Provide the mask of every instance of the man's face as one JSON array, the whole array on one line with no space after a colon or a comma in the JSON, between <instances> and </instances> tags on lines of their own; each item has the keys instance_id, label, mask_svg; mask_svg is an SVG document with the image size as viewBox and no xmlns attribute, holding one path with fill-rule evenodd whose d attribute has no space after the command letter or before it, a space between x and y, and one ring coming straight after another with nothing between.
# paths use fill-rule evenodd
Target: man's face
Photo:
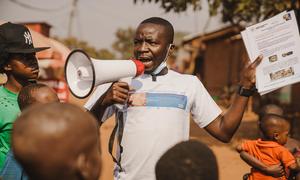
<instances>
[{"instance_id":1,"label":"man's face","mask_svg":"<svg viewBox=\"0 0 300 180\"><path fill-rule=\"evenodd\" d=\"M149 74L153 72L160 64L165 58L170 44L167 39L168 35L165 27L164 27L160 25L149 23L143 23L145 24L140 24L138 28L137 29L134 39L134 54L135 58L139 60L144 64L145 68L145 73Z\"/></svg>"},{"instance_id":2,"label":"man's face","mask_svg":"<svg viewBox=\"0 0 300 180\"><path fill-rule=\"evenodd\" d=\"M35 53L30 53L26 54L12 54L9 62L7 68L8 66L8 71L15 76L22 79L35 80L38 78L39 68L36 56L35 57Z\"/></svg>"}]
</instances>

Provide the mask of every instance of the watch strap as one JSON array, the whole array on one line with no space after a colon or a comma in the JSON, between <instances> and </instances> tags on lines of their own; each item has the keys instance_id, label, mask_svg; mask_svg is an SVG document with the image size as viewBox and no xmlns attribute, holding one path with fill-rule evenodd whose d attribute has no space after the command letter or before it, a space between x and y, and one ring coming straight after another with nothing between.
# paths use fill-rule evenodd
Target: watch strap
<instances>
[{"instance_id":1,"label":"watch strap","mask_svg":"<svg viewBox=\"0 0 300 180\"><path fill-rule=\"evenodd\" d=\"M255 87L255 86L250 89L248 89L240 85L238 88L238 93L240 96L249 97L253 95L257 90Z\"/></svg>"}]
</instances>

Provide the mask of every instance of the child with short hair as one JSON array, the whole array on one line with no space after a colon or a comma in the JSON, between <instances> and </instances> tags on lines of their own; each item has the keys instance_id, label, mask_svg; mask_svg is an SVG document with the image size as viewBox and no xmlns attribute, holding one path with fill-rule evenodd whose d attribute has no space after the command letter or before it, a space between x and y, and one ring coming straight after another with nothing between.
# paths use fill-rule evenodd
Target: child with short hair
<instances>
[{"instance_id":1,"label":"child with short hair","mask_svg":"<svg viewBox=\"0 0 300 180\"><path fill-rule=\"evenodd\" d=\"M22 88L18 95L18 103L21 110L22 111L27 108L34 104L43 104L55 102L59 102L58 96L54 90L46 85L37 83L38 84L31 84L26 86ZM28 178L21 167L20 166L15 159L11 149L7 154L2 170L0 172L1 177L5 179L22 180L27 180Z\"/></svg>"},{"instance_id":2,"label":"child with short hair","mask_svg":"<svg viewBox=\"0 0 300 180\"><path fill-rule=\"evenodd\" d=\"M261 119L260 124L260 130L262 135L261 139L255 140L248 140L237 146L237 151L241 153L241 152L245 151L259 160L263 163L267 165L274 165L282 163L285 168L285 175L279 178L275 178L261 172L254 168L251 169L251 173L249 177L250 180L255 180L260 179L264 180L275 179L279 179L286 180L288 176L290 170L300 171L300 167L296 163L294 156L283 146L287 141L288 136L290 128L290 123L286 119L281 116L274 114L267 114Z\"/></svg>"},{"instance_id":3,"label":"child with short hair","mask_svg":"<svg viewBox=\"0 0 300 180\"><path fill-rule=\"evenodd\" d=\"M77 106L65 103L51 103L47 104L36 104L23 111L14 124L14 130L12 134L12 148L16 158L26 172L30 180L98 180L101 170L101 158L99 133L96 119L90 113L86 112L81 108Z\"/></svg>"},{"instance_id":4,"label":"child with short hair","mask_svg":"<svg viewBox=\"0 0 300 180\"><path fill-rule=\"evenodd\" d=\"M156 179L159 180L218 180L218 167L217 163L216 158L212 150L206 145L198 141L194 140L190 140L188 141L184 141L177 144L162 155L158 161L155 168Z\"/></svg>"},{"instance_id":5,"label":"child with short hair","mask_svg":"<svg viewBox=\"0 0 300 180\"><path fill-rule=\"evenodd\" d=\"M56 93L53 89L46 85L44 84L38 83L36 84L31 84L22 88L18 96L18 104L22 112L25 108L26 108L36 103L45 104L43 103L59 102L59 99Z\"/></svg>"}]
</instances>

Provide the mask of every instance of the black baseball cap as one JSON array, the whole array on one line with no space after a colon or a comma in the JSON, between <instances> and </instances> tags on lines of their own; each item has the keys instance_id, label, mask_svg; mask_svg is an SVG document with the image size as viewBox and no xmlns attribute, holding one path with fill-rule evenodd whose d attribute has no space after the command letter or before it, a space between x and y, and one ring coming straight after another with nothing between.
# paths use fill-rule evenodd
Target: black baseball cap
<instances>
[{"instance_id":1,"label":"black baseball cap","mask_svg":"<svg viewBox=\"0 0 300 180\"><path fill-rule=\"evenodd\" d=\"M39 47L35 48L33 45L32 37L30 32L28 28L26 26L18 24L8 22L1 25L0 26L0 52L13 53L32 53L41 51L49 48L51 47Z\"/></svg>"}]
</instances>

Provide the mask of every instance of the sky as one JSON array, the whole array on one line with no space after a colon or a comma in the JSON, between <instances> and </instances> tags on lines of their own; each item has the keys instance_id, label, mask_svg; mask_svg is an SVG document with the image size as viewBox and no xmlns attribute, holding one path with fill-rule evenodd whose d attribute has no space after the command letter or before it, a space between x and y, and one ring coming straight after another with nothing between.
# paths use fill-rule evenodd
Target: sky
<instances>
[{"instance_id":1,"label":"sky","mask_svg":"<svg viewBox=\"0 0 300 180\"><path fill-rule=\"evenodd\" d=\"M192 34L204 33L213 31L225 26L221 21L219 16L211 18L209 18L208 11L208 6L206 1L202 0L202 10L194 12L194 11L190 9L186 12L178 14L174 13L165 13L163 9L158 4L150 3L140 3L134 4L132 0L78 0L72 24L71 35L81 40L87 41L91 45L99 49L102 48L106 48L111 49L111 46L115 39L115 33L118 28L136 28L141 21L152 16L157 16L162 17L168 20L173 24L175 31L180 31ZM57 36L63 38L68 37L69 31L70 14L71 14L73 0L0 0L0 20L10 21L15 23L22 22L37 22L39 21L46 22L52 26L50 34L52 36Z\"/></svg>"}]
</instances>

